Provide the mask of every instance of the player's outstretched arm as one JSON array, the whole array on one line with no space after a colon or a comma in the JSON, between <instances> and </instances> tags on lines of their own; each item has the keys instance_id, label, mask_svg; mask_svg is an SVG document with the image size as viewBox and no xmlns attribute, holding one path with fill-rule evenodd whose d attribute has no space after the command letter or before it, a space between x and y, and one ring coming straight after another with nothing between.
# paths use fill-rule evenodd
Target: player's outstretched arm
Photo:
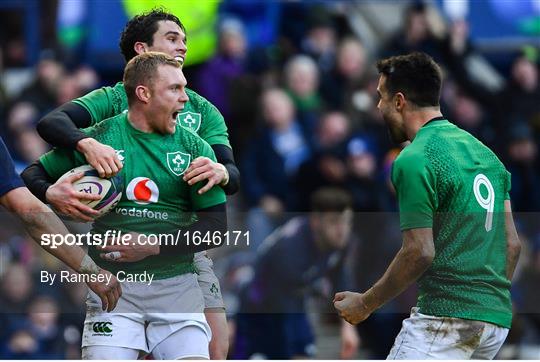
<instances>
[{"instance_id":1,"label":"player's outstretched arm","mask_svg":"<svg viewBox=\"0 0 540 362\"><path fill-rule=\"evenodd\" d=\"M518 236L514 222L512 213L511 204L510 200L505 200L504 204L505 210L505 224L507 245L506 268L506 275L508 280L512 280L513 275L518 261L521 250L521 243Z\"/></svg>"},{"instance_id":2,"label":"player's outstretched arm","mask_svg":"<svg viewBox=\"0 0 540 362\"><path fill-rule=\"evenodd\" d=\"M383 276L374 285L374 286L364 293L341 292L336 294L334 301L334 305L342 317L351 324L357 324L368 318L370 314L381 306L401 293L413 283L428 269L432 262L435 254L432 228L417 228L403 231L403 245L393 260Z\"/></svg>"},{"instance_id":3,"label":"player's outstretched arm","mask_svg":"<svg viewBox=\"0 0 540 362\"><path fill-rule=\"evenodd\" d=\"M183 179L191 185L193 185L200 181L208 180L206 184L199 190L199 194L202 194L209 190L215 185L220 185L227 195L235 194L239 190L240 184L240 173L235 163L232 150L226 145L216 144L211 146L216 156L217 162L213 161L207 157L199 157L194 160L186 171Z\"/></svg>"},{"instance_id":4,"label":"player's outstretched arm","mask_svg":"<svg viewBox=\"0 0 540 362\"><path fill-rule=\"evenodd\" d=\"M78 104L72 102L68 102L43 117L37 124L37 131L43 139L54 146L76 150L82 153L85 157L88 163L98 171L100 177L112 177L122 169L122 163L118 158L114 149L95 140L79 129L91 126L91 115L85 108Z\"/></svg>"},{"instance_id":5,"label":"player's outstretched arm","mask_svg":"<svg viewBox=\"0 0 540 362\"><path fill-rule=\"evenodd\" d=\"M20 187L12 190L0 197L0 203L9 210L13 212L22 220L29 235L45 250L59 259L72 269L83 274L110 274L109 272L98 267L84 251L83 249L77 246L69 246L66 244L61 244L53 248L44 241L43 236L46 234L59 234L65 236L69 233L65 226L57 216L44 204L40 201L25 187ZM104 310L112 311L115 307L121 295L121 287L115 277L111 275L111 280L109 284L99 283L88 283L89 287L102 299L102 306Z\"/></svg>"}]
</instances>

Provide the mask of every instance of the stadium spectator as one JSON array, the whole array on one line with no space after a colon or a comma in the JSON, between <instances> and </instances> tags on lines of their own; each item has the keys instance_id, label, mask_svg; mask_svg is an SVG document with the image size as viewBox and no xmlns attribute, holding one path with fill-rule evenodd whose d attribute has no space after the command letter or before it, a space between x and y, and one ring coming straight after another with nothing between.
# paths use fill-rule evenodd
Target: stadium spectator
<instances>
[{"instance_id":1,"label":"stadium spectator","mask_svg":"<svg viewBox=\"0 0 540 362\"><path fill-rule=\"evenodd\" d=\"M311 195L318 189L324 186L346 187L347 176L347 168L344 160L346 153L346 141L350 138L351 132L350 121L343 112L329 112L321 115L316 131L315 138L315 149L312 156L301 164L295 180L295 192L298 198L298 211L308 211L309 209Z\"/></svg>"},{"instance_id":2,"label":"stadium spectator","mask_svg":"<svg viewBox=\"0 0 540 362\"><path fill-rule=\"evenodd\" d=\"M39 138L35 129L35 125L39 117L39 110L32 101L21 101L14 104L8 114L6 125L7 144L13 151L13 157L16 169L19 172L35 159L36 154L40 152L47 152L48 146L44 141Z\"/></svg>"},{"instance_id":3,"label":"stadium spectator","mask_svg":"<svg viewBox=\"0 0 540 362\"><path fill-rule=\"evenodd\" d=\"M353 121L354 128L361 126L361 115L368 111L369 107L373 105L366 93L366 88L369 77L368 59L362 44L357 38L349 37L342 40L339 44L337 52L335 66L329 71L324 74L321 91L330 108L344 110Z\"/></svg>"},{"instance_id":4,"label":"stadium spectator","mask_svg":"<svg viewBox=\"0 0 540 362\"><path fill-rule=\"evenodd\" d=\"M49 357L61 359L65 358L64 354L65 348L64 329L60 322L59 317L60 309L57 301L50 297L41 295L33 299L28 310L28 316L26 326L27 330L31 332L43 353Z\"/></svg>"},{"instance_id":5,"label":"stadium spectator","mask_svg":"<svg viewBox=\"0 0 540 362\"><path fill-rule=\"evenodd\" d=\"M26 101L32 103L37 109L40 115L49 111L56 107L57 101L58 88L60 83L63 78L65 71L64 66L57 60L55 55L50 51L45 51L36 67L36 71L35 78L30 85L23 90L16 101Z\"/></svg>"},{"instance_id":6,"label":"stadium spectator","mask_svg":"<svg viewBox=\"0 0 540 362\"><path fill-rule=\"evenodd\" d=\"M373 149L373 141L366 136L356 135L347 143L347 154L346 158L347 172L347 189L350 190L353 200L354 210L357 212L378 212L383 211L383 202L382 197L384 184L381 184L377 172L377 159Z\"/></svg>"},{"instance_id":7,"label":"stadium spectator","mask_svg":"<svg viewBox=\"0 0 540 362\"><path fill-rule=\"evenodd\" d=\"M452 118L459 127L473 134L488 146L495 147L496 145L496 134L487 117L487 113L474 98L469 96L463 92L458 90L450 110Z\"/></svg>"},{"instance_id":8,"label":"stadium spectator","mask_svg":"<svg viewBox=\"0 0 540 362\"><path fill-rule=\"evenodd\" d=\"M537 101L540 99L540 83L538 66L536 63L540 57L540 51L533 51L533 55L529 55L525 48L514 60L511 69L511 78L503 92L501 98L505 107L504 117L512 119L524 119L531 127L535 127L535 131L539 134L540 126L540 102Z\"/></svg>"},{"instance_id":9,"label":"stadium spectator","mask_svg":"<svg viewBox=\"0 0 540 362\"><path fill-rule=\"evenodd\" d=\"M315 60L320 72L328 72L333 66L335 62L338 36L336 32L336 27L328 10L323 4L319 4L309 7L303 11L307 14L305 34L301 40L300 48L301 52L309 56Z\"/></svg>"},{"instance_id":10,"label":"stadium spectator","mask_svg":"<svg viewBox=\"0 0 540 362\"><path fill-rule=\"evenodd\" d=\"M540 181L540 177L538 157L538 146L534 141L533 135L530 127L527 123L521 122L516 122L509 127L507 142L507 166L512 175L512 197L513 203L517 212L532 212L540 210L540 192L538 185Z\"/></svg>"},{"instance_id":11,"label":"stadium spectator","mask_svg":"<svg viewBox=\"0 0 540 362\"><path fill-rule=\"evenodd\" d=\"M416 51L424 52L433 55L434 59L441 60L440 45L439 45L441 34L439 28L444 28L437 16L436 12L432 11L431 7L422 1L412 1L407 7L403 15L403 23L402 28L395 32L381 52L383 56L387 56L405 54Z\"/></svg>"},{"instance_id":12,"label":"stadium spectator","mask_svg":"<svg viewBox=\"0 0 540 362\"><path fill-rule=\"evenodd\" d=\"M235 82L245 73L245 63L248 51L247 44L245 37L245 30L243 24L237 19L230 18L223 20L219 28L219 36L218 53L203 66L196 76L195 82L198 89L211 102L216 106L227 120L232 120L231 114L230 95Z\"/></svg>"},{"instance_id":13,"label":"stadium spectator","mask_svg":"<svg viewBox=\"0 0 540 362\"><path fill-rule=\"evenodd\" d=\"M292 183L301 163L310 157L311 150L301 127L295 117L295 109L291 100L285 91L277 88L265 90L261 98L262 114L265 122L264 126L246 150L243 165L243 187L250 209L247 222L255 247L281 222L286 211L296 211L297 202Z\"/></svg>"},{"instance_id":14,"label":"stadium spectator","mask_svg":"<svg viewBox=\"0 0 540 362\"><path fill-rule=\"evenodd\" d=\"M315 62L309 57L302 55L297 55L289 60L285 65L284 70L286 89L295 106L296 112L296 117L303 129L305 134L309 137L308 141L312 144L313 140L309 135L314 135L318 116L323 109L324 105L318 91L319 85L319 71Z\"/></svg>"},{"instance_id":15,"label":"stadium spectator","mask_svg":"<svg viewBox=\"0 0 540 362\"><path fill-rule=\"evenodd\" d=\"M3 275L2 280L2 287L0 297L0 302L4 311L9 311L12 313L22 313L26 312L34 290L33 283L29 270L23 266L24 265L12 263L7 269ZM4 315L4 317L9 317L9 315Z\"/></svg>"},{"instance_id":16,"label":"stadium spectator","mask_svg":"<svg viewBox=\"0 0 540 362\"><path fill-rule=\"evenodd\" d=\"M339 189L325 188L315 192L312 199L311 212L308 216L295 217L271 234L259 248L252 281L246 285L242 293L240 312L237 316L237 330L235 358L293 359L315 357L314 333L308 319L306 301L311 294L320 295L326 298L332 288L327 288L325 280L332 280L333 290L349 284L350 280L344 265L348 249L352 242L352 201L347 193ZM341 358L352 358L358 346L358 337L355 330L348 324L342 324L341 335L343 341Z\"/></svg>"}]
</instances>

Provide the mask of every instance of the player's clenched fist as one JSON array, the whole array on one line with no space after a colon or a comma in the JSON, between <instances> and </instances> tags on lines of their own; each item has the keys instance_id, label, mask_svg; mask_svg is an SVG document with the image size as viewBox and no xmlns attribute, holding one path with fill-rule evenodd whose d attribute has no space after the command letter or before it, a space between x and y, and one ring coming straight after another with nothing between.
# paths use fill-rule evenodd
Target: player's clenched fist
<instances>
[{"instance_id":1,"label":"player's clenched fist","mask_svg":"<svg viewBox=\"0 0 540 362\"><path fill-rule=\"evenodd\" d=\"M364 300L363 294L346 291L344 292L340 292L335 295L333 302L334 302L334 306L338 312L338 314L348 322L352 324L357 324L363 321L369 317L373 310L369 308L366 304Z\"/></svg>"},{"instance_id":2,"label":"player's clenched fist","mask_svg":"<svg viewBox=\"0 0 540 362\"><path fill-rule=\"evenodd\" d=\"M88 282L87 284L90 289L100 297L102 304L102 309L111 312L115 308L122 294L121 286L116 277L109 272L105 270L101 269L99 274L103 274L104 278L97 278L97 280L108 280L108 282Z\"/></svg>"}]
</instances>

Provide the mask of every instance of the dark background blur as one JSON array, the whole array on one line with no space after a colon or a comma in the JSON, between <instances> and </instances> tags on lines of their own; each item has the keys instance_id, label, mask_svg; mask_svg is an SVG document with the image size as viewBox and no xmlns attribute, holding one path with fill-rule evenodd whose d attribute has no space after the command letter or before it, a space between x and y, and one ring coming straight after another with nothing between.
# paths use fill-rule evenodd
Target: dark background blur
<instances>
[{"instance_id":1,"label":"dark background blur","mask_svg":"<svg viewBox=\"0 0 540 362\"><path fill-rule=\"evenodd\" d=\"M397 206L389 180L391 165L401 148L391 144L377 108L375 61L381 57L421 50L431 55L442 65L445 77L442 98L443 114L492 148L512 174L512 199L517 225L524 246L513 287L515 315L513 328L499 356L506 358L540 359L540 229L538 219L540 200L538 149L540 138L540 4L537 0L435 1L257 1L241 0L209 1L166 1L0 0L0 132L20 171L50 148L35 132L35 123L47 112L98 87L121 81L124 64L117 45L120 31L131 16L161 4L176 14L187 27L188 55L184 70L190 87L211 101L223 113L242 178L242 191L229 199L232 228L251 231L249 249L215 252L216 265L231 316L237 311L237 293L253 271L253 254L265 237L290 217L291 213L308 211L310 194L322 186L335 186L348 190L354 198L356 236L348 264L354 289L362 291L380 276L401 244L396 215ZM80 336L83 319L84 286L48 288L38 283L39 269L58 270L61 266L37 248L7 213L0 218L0 358L80 358ZM401 320L415 301L415 290L411 289L359 328L362 338L359 356L363 358L384 358L400 326ZM339 358L336 321L326 298L319 296L311 303L320 357ZM273 141L276 131L287 130L287 137L282 144ZM74 225L75 230L84 231L88 226Z\"/></svg>"}]
</instances>

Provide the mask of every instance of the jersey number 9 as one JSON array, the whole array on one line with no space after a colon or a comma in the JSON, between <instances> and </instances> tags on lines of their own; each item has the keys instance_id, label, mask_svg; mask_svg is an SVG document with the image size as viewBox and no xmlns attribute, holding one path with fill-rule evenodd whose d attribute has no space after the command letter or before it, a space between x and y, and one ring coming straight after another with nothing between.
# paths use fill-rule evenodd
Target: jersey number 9
<instances>
[{"instance_id":1,"label":"jersey number 9","mask_svg":"<svg viewBox=\"0 0 540 362\"><path fill-rule=\"evenodd\" d=\"M483 209L485 209L487 212L485 223L485 228L488 233L492 228L494 206L495 204L495 196L494 189L491 182L489 180L484 174L479 174L474 178L473 190L477 201ZM480 189L483 184L487 190L487 196L484 198L480 190Z\"/></svg>"}]
</instances>

